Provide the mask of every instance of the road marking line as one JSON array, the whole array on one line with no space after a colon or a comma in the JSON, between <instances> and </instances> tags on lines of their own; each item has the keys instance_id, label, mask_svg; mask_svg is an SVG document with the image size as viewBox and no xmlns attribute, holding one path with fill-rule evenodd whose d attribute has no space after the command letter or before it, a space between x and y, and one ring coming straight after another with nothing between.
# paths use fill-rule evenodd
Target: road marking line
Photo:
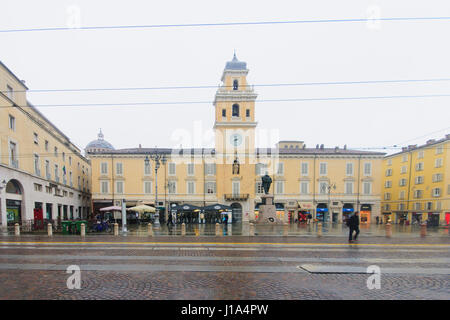
<instances>
[{"instance_id":1,"label":"road marking line","mask_svg":"<svg viewBox=\"0 0 450 320\"><path fill-rule=\"evenodd\" d=\"M74 241L70 242L46 241L0 241L0 244L41 244L48 245L46 244L79 245L102 245L106 244L111 245L159 245L196 246L212 245L216 246L220 245L225 246L238 246L242 245L245 246L249 245L258 246L351 246L384 246L411 247L450 247L450 244L399 244L359 243L350 243L352 244L344 243L262 243L252 242L248 243L242 242L231 243L223 242L197 242L193 243L187 242L98 242Z\"/></svg>"}]
</instances>

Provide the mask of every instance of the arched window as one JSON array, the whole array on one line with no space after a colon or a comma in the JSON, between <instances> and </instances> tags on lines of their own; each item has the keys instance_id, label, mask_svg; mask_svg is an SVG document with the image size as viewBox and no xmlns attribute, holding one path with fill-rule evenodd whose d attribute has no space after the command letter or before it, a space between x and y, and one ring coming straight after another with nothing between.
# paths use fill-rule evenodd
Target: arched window
<instances>
[{"instance_id":1,"label":"arched window","mask_svg":"<svg viewBox=\"0 0 450 320\"><path fill-rule=\"evenodd\" d=\"M239 106L238 104L234 104L232 107L232 116L235 117L239 117Z\"/></svg>"},{"instance_id":2,"label":"arched window","mask_svg":"<svg viewBox=\"0 0 450 320\"><path fill-rule=\"evenodd\" d=\"M233 83L233 90L238 90L238 80L234 80Z\"/></svg>"}]
</instances>

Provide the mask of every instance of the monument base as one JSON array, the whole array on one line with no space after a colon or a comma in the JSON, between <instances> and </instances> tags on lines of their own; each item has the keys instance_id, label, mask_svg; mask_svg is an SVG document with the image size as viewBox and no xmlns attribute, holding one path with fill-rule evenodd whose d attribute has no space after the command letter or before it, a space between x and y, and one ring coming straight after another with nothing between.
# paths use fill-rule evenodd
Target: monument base
<instances>
[{"instance_id":1,"label":"monument base","mask_svg":"<svg viewBox=\"0 0 450 320\"><path fill-rule=\"evenodd\" d=\"M276 208L274 204L273 203L273 198L275 198L271 195L263 195L262 197L261 195L262 203L259 207L259 212L258 217L255 222L259 224L282 224L282 221L277 217L276 212Z\"/></svg>"}]
</instances>

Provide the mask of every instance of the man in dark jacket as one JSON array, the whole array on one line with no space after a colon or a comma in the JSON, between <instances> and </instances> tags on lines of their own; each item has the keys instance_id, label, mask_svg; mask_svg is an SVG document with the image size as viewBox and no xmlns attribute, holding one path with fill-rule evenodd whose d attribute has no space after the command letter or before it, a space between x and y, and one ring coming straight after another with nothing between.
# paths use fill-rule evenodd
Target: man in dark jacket
<instances>
[{"instance_id":1,"label":"man in dark jacket","mask_svg":"<svg viewBox=\"0 0 450 320\"><path fill-rule=\"evenodd\" d=\"M356 231L356 233L353 239L355 241L356 241L360 231L359 230L359 216L357 211L349 218L348 225L350 230L349 233L349 242L353 242L352 241L353 232Z\"/></svg>"}]
</instances>

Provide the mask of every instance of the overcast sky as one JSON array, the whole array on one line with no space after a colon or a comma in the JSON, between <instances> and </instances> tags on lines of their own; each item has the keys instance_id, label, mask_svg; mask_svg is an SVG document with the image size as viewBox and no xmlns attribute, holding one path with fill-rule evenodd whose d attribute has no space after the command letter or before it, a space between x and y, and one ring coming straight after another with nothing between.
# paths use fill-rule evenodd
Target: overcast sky
<instances>
[{"instance_id":1,"label":"overcast sky","mask_svg":"<svg viewBox=\"0 0 450 320\"><path fill-rule=\"evenodd\" d=\"M234 49L239 60L247 62L250 84L450 78L450 20L436 21L406 21L396 22L372 21L367 22L331 23L142 29L82 30L0 33L0 58L31 90L46 89L101 88L218 85L226 62L232 59ZM182 1L77 1L73 0L35 1L2 1L0 13L0 30L11 29L76 26L79 20L80 26L139 25L265 21L365 18L370 17L450 17L450 1L394 0L250 1L202 1L198 0ZM282 140L303 140L309 148L321 143L326 146L375 147L402 144L421 144L431 138L441 138L450 131L450 97L294 102L261 102L256 104L256 117L258 128L272 132ZM39 107L41 111L80 148L95 139L100 127L109 142L116 148L147 147L202 146L212 146L207 132L214 124L213 104L195 104L106 107ZM266 87L255 87L259 99L317 98L407 95L450 94L450 81L408 83ZM51 104L197 101L213 101L216 88L202 89L87 92L28 92L28 98L34 105ZM194 130L201 130L205 138L179 140L180 133L195 137Z\"/></svg>"}]
</instances>

